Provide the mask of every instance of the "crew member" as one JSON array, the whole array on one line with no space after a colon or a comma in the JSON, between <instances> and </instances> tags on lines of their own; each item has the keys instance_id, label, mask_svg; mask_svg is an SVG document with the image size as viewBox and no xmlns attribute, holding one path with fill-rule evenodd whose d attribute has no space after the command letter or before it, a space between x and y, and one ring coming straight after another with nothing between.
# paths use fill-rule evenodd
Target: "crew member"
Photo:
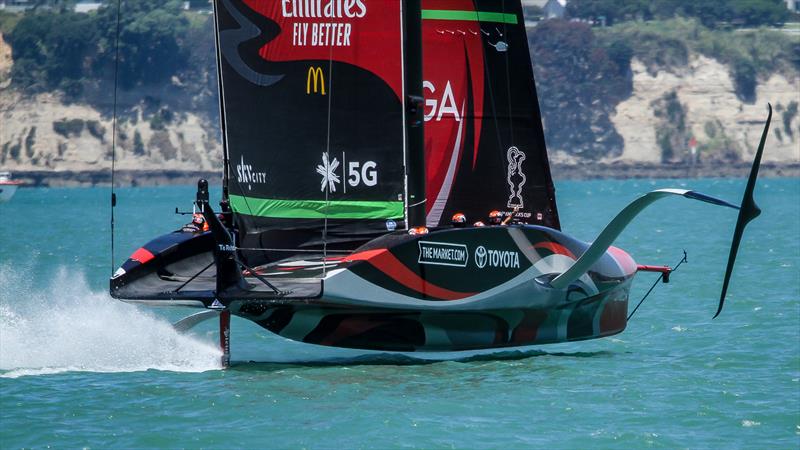
<instances>
[{"instance_id":1,"label":"crew member","mask_svg":"<svg viewBox=\"0 0 800 450\"><path fill-rule=\"evenodd\" d=\"M194 233L207 231L209 230L209 226L202 214L198 213L194 213L191 222L183 226L181 231L186 232L194 232Z\"/></svg>"},{"instance_id":2,"label":"crew member","mask_svg":"<svg viewBox=\"0 0 800 450\"><path fill-rule=\"evenodd\" d=\"M497 210L493 210L489 213L489 217L488 219L489 225L495 226L497 225L501 225L503 220L503 216L501 212Z\"/></svg>"},{"instance_id":3,"label":"crew member","mask_svg":"<svg viewBox=\"0 0 800 450\"><path fill-rule=\"evenodd\" d=\"M424 226L419 226L421 227L415 227L408 230L408 234L411 235L424 235L429 233L429 232L428 228Z\"/></svg>"},{"instance_id":4,"label":"crew member","mask_svg":"<svg viewBox=\"0 0 800 450\"><path fill-rule=\"evenodd\" d=\"M457 213L452 216L451 221L452 226L456 228L462 228L466 226L467 222L466 216L462 213Z\"/></svg>"}]
</instances>

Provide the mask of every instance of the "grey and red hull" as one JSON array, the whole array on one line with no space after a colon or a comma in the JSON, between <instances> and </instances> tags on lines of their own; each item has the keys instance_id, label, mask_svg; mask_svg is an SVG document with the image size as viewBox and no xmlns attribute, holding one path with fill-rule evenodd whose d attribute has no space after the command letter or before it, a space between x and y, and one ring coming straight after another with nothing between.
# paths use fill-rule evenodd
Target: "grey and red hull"
<instances>
[{"instance_id":1,"label":"grey and red hull","mask_svg":"<svg viewBox=\"0 0 800 450\"><path fill-rule=\"evenodd\" d=\"M571 266L589 245L547 227L517 225L508 227L446 228L415 236L400 232L375 239L347 256L291 258L253 269L258 277L246 270L245 286L216 292L213 259L214 241L210 234L172 233L155 240L136 251L112 280L111 292L114 297L139 303L209 307L224 305L232 314L252 321L274 333L293 340L320 345L371 350L413 352L459 351L526 346L597 338L618 334L626 327L628 293L637 266L627 254L613 247L584 275L565 289L553 289L548 282ZM268 287L264 280L278 289L279 294Z\"/></svg>"}]
</instances>

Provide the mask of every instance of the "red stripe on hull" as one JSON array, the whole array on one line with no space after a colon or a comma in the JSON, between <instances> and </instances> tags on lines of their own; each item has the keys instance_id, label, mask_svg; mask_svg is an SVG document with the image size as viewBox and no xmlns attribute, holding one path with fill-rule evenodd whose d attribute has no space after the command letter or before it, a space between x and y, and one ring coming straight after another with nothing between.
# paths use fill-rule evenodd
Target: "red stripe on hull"
<instances>
[{"instance_id":1,"label":"red stripe on hull","mask_svg":"<svg viewBox=\"0 0 800 450\"><path fill-rule=\"evenodd\" d=\"M630 255L621 249L613 246L608 247L608 252L614 259L627 276L633 275L637 270L637 265Z\"/></svg>"},{"instance_id":2,"label":"red stripe on hull","mask_svg":"<svg viewBox=\"0 0 800 450\"><path fill-rule=\"evenodd\" d=\"M154 256L151 252L146 249L142 247L135 252L131 255L130 259L137 261L142 264L144 264L154 258Z\"/></svg>"},{"instance_id":3,"label":"red stripe on hull","mask_svg":"<svg viewBox=\"0 0 800 450\"><path fill-rule=\"evenodd\" d=\"M385 249L377 249L356 253L346 258L345 262L362 261L367 261L374 267L404 286L428 297L440 300L458 300L475 295L475 293L459 292L440 287L429 282L421 277L406 266L391 253Z\"/></svg>"},{"instance_id":4,"label":"red stripe on hull","mask_svg":"<svg viewBox=\"0 0 800 450\"><path fill-rule=\"evenodd\" d=\"M534 245L534 248L541 249L545 249L557 254L565 255L573 259L577 259L571 251L565 247L555 242L549 241L541 242Z\"/></svg>"}]
</instances>

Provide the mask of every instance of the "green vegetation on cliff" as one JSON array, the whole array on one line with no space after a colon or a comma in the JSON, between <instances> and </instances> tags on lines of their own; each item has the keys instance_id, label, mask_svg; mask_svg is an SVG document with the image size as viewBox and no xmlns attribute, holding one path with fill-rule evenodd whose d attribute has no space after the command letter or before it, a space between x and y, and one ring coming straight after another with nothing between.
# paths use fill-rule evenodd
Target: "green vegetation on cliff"
<instances>
[{"instance_id":1,"label":"green vegetation on cliff","mask_svg":"<svg viewBox=\"0 0 800 450\"><path fill-rule=\"evenodd\" d=\"M567 5L567 13L570 17L604 21L610 25L629 20L662 20L680 16L698 18L705 26L714 27L722 25L731 26L772 26L781 25L792 17L783 0L627 0L623 1L613 0L570 0Z\"/></svg>"},{"instance_id":2,"label":"green vegetation on cliff","mask_svg":"<svg viewBox=\"0 0 800 450\"><path fill-rule=\"evenodd\" d=\"M591 159L619 154L625 143L610 120L617 108L633 91L632 58L642 61L651 73L687 67L693 54L704 55L728 65L739 99L749 103L756 102L756 84L775 72L795 77L800 69L800 39L771 29L743 29L739 27L779 23L788 18L781 0L634 0L623 2L608 0L571 0L568 9L573 16L596 20L602 15L610 27L593 27L586 23L559 20L545 20L529 31L529 41L548 144L553 148ZM127 98L127 107L140 106L152 131L160 132L179 120L183 111L201 112L211 120L216 120L216 79L211 18L204 14L187 13L179 0L138 0L122 3L119 43L119 83L121 98ZM116 2L91 13L79 14L66 10L38 9L20 15L0 11L0 31L13 50L12 87L26 95L60 90L66 100L90 103L105 113L110 112L110 94L113 88L117 29ZM674 124L669 107L679 101L671 96L653 104L655 116L664 120L664 132L659 137L661 143L678 147L686 131L665 129ZM74 135L77 124L57 122L53 124L54 132L63 136ZM131 136L134 154L146 153L144 138L135 133ZM728 138L711 122L707 128L723 148ZM780 112L788 124L797 114L797 102ZM87 130L100 140L105 131L96 126ZM8 145L3 155L19 154L21 149ZM791 137L794 132L787 124L782 134Z\"/></svg>"},{"instance_id":3,"label":"green vegetation on cliff","mask_svg":"<svg viewBox=\"0 0 800 450\"><path fill-rule=\"evenodd\" d=\"M756 103L756 85L776 72L792 78L800 71L800 41L790 35L770 29L744 30L709 29L697 19L675 18L661 21L630 21L603 28L592 28L586 23L557 20L543 21L528 35L548 145L578 155L594 158L618 154L624 144L609 120L619 103L625 100L632 91L631 59L637 57L653 75L662 70L675 71L688 65L692 54L704 55L728 66L738 98L744 103ZM660 140L662 149L676 145L685 132L680 130L666 130ZM665 109L677 100L653 103L654 114L666 118L674 115ZM665 149L665 160L673 159Z\"/></svg>"},{"instance_id":4,"label":"green vegetation on cliff","mask_svg":"<svg viewBox=\"0 0 800 450\"><path fill-rule=\"evenodd\" d=\"M107 90L114 77L117 30L117 9L115 3L88 14L46 9L29 11L23 15L2 14L0 21L6 39L11 46L14 63L11 74L14 86L23 92L32 93L56 90L62 91L68 100L80 100L86 91ZM205 67L209 59L195 53L213 46L209 16L191 15L183 11L181 0L138 0L123 3L120 17L118 78L120 87L124 90L167 83L174 77L182 78L184 86L198 90L206 87L202 76L214 66Z\"/></svg>"},{"instance_id":5,"label":"green vegetation on cliff","mask_svg":"<svg viewBox=\"0 0 800 450\"><path fill-rule=\"evenodd\" d=\"M690 53L697 53L719 61L730 68L738 96L745 102L752 103L756 101L755 92L758 77L767 77L775 72L791 76L800 70L800 41L782 32L769 29L747 30L719 30L708 28L695 19L677 18L664 21L636 22L625 22L613 27L598 29L597 33L606 46L621 42L631 47L634 55L646 65L651 73L687 66Z\"/></svg>"},{"instance_id":6,"label":"green vegetation on cliff","mask_svg":"<svg viewBox=\"0 0 800 450\"><path fill-rule=\"evenodd\" d=\"M604 45L587 24L560 20L548 20L540 23L529 35L529 42L545 128L547 142L553 147L581 156L594 157L621 152L623 145L622 137L617 133L610 121L610 116L617 104L631 93L632 83L629 76L631 51L619 45Z\"/></svg>"}]
</instances>

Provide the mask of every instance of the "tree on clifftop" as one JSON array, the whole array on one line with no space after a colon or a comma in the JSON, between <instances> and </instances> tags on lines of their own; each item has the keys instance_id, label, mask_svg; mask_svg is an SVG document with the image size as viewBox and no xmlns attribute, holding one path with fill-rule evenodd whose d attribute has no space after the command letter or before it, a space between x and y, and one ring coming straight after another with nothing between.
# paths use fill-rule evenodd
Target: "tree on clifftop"
<instances>
[{"instance_id":1,"label":"tree on clifftop","mask_svg":"<svg viewBox=\"0 0 800 450\"><path fill-rule=\"evenodd\" d=\"M96 13L82 14L66 11L41 10L26 13L8 35L14 62L12 77L16 86L27 92L38 92L58 89L73 97L77 96L87 84L112 79L116 54L117 22L117 9L115 3L100 8ZM125 90L137 85L163 82L187 66L190 46L185 40L189 30L189 21L183 13L180 1L139 0L122 3L120 18L119 53L119 83Z\"/></svg>"},{"instance_id":2,"label":"tree on clifftop","mask_svg":"<svg viewBox=\"0 0 800 450\"><path fill-rule=\"evenodd\" d=\"M616 131L609 118L618 103L630 94L632 85L629 73L631 50L622 43L614 43L611 47L614 60L610 58L608 53L596 40L591 28L587 24L555 20L549 20L539 24L529 36L529 40L547 141L552 148L559 149L581 156L594 158L622 152L623 139Z\"/></svg>"},{"instance_id":3,"label":"tree on clifftop","mask_svg":"<svg viewBox=\"0 0 800 450\"><path fill-rule=\"evenodd\" d=\"M189 23L182 10L182 2L175 0L138 0L134 2L125 2L121 11L119 45L119 79L122 87L128 89L138 84L151 84L167 80L186 65L189 51L189 44L184 41L189 28ZM117 11L114 6L99 9L97 19L101 37L97 43L98 54L94 64L95 69L101 71L114 67Z\"/></svg>"},{"instance_id":4,"label":"tree on clifftop","mask_svg":"<svg viewBox=\"0 0 800 450\"><path fill-rule=\"evenodd\" d=\"M663 19L678 16L697 17L705 26L714 27L721 23L726 23L736 26L770 26L781 25L789 19L789 13L783 0L628 0L624 1L612 0L571 0L567 6L568 17L596 20L603 16L609 25L625 20L638 19Z\"/></svg>"},{"instance_id":5,"label":"tree on clifftop","mask_svg":"<svg viewBox=\"0 0 800 450\"><path fill-rule=\"evenodd\" d=\"M14 64L12 70L12 76L16 84L27 90L35 92L60 88L69 94L78 94L73 82L84 77L84 64L88 55L93 51L94 36L92 20L89 16L70 12L56 15L50 12L36 12L23 17L8 37L13 53Z\"/></svg>"}]
</instances>

